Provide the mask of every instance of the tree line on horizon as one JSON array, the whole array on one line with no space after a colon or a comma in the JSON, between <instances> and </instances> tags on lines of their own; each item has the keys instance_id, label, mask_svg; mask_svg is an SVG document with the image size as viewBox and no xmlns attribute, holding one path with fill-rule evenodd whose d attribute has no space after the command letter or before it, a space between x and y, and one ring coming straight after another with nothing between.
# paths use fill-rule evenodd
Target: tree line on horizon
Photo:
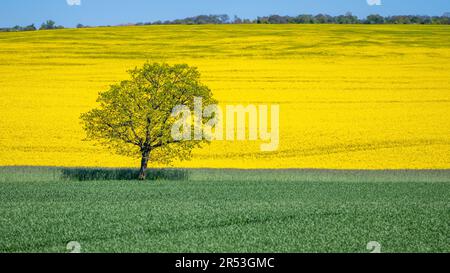
<instances>
[{"instance_id":1,"label":"tree line on horizon","mask_svg":"<svg viewBox=\"0 0 450 273\"><path fill-rule=\"evenodd\" d=\"M8 32L27 31L34 31L38 30L35 25L36 24L30 24L32 25L25 26L21 26L17 25L11 28L0 28L0 32ZM39 29L40 30L62 29L65 27L61 25L56 25L56 23L52 20L47 20L46 22L42 23Z\"/></svg>"},{"instance_id":2,"label":"tree line on horizon","mask_svg":"<svg viewBox=\"0 0 450 273\"><path fill-rule=\"evenodd\" d=\"M257 17L256 19L243 19L237 16L232 19L227 15L202 15L181 19L162 21L157 21L149 23L139 23L136 25L154 25L185 24L450 24L450 12L446 12L441 16L404 15L388 16L385 17L378 14L373 14L361 19L349 12L344 15L334 16L323 14L319 14L315 15L303 14L296 16L287 16L273 15L261 17Z\"/></svg>"},{"instance_id":3,"label":"tree line on horizon","mask_svg":"<svg viewBox=\"0 0 450 273\"><path fill-rule=\"evenodd\" d=\"M419 24L450 25L450 12L446 12L441 16L406 15L382 16L378 14L374 14L370 15L365 18L359 18L349 12L344 15L333 16L325 14L319 14L315 15L303 14L296 16L286 16L274 15L259 17L255 19L245 19L235 16L231 19L228 15L224 14L220 15L201 15L180 19L131 24L125 24L130 26L151 25L190 25L213 24ZM16 26L9 28L0 28L0 32L33 31L38 30L34 24L26 26ZM49 20L41 24L39 30L64 29L62 25L56 25L55 21ZM91 27L79 23L76 28L84 28Z\"/></svg>"}]
</instances>

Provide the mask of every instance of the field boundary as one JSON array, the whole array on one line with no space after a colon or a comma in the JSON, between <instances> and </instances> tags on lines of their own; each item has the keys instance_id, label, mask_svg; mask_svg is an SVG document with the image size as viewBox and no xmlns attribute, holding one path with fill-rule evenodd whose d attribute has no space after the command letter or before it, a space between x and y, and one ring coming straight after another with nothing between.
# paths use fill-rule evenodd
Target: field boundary
<instances>
[{"instance_id":1,"label":"field boundary","mask_svg":"<svg viewBox=\"0 0 450 273\"><path fill-rule=\"evenodd\" d=\"M234 181L252 181L300 181L305 182L312 181L323 182L327 181L332 182L444 182L450 182L450 169L389 169L381 170L335 169L252 169L226 168L152 168L148 170L148 180L196 181L221 181L225 180ZM139 168L70 167L32 166L0 166L0 182L15 181L58 181L62 180L69 181L92 181L137 180Z\"/></svg>"}]
</instances>

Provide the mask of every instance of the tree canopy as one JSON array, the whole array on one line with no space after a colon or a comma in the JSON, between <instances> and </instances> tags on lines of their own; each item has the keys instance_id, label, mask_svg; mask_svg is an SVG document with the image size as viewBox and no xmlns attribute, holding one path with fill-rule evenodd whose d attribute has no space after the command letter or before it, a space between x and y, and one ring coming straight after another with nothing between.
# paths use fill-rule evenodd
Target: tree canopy
<instances>
[{"instance_id":1,"label":"tree canopy","mask_svg":"<svg viewBox=\"0 0 450 273\"><path fill-rule=\"evenodd\" d=\"M122 81L111 86L109 90L99 94L97 101L99 106L81 116L82 123L87 135L87 140L93 140L113 150L118 154L141 158L141 166L140 179L145 179L145 171L149 162L168 164L176 160L185 160L191 158L191 152L193 148L201 146L207 140L174 140L171 135L171 130L176 118L172 116L172 110L179 105L184 105L194 110L194 97L202 97L204 104L215 104L211 90L200 82L200 74L196 68L183 64L170 65L165 63L147 63L141 68L136 68L129 71L130 79Z\"/></svg>"}]
</instances>

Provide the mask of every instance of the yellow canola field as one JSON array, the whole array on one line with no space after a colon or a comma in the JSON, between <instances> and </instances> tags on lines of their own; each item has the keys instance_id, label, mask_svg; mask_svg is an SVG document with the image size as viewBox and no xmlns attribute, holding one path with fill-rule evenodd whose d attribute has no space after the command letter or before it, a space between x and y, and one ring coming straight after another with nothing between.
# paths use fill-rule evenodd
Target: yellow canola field
<instances>
[{"instance_id":1,"label":"yellow canola field","mask_svg":"<svg viewBox=\"0 0 450 273\"><path fill-rule=\"evenodd\" d=\"M195 151L193 161L175 163L176 167L259 168L412 169L450 168L450 30L449 26L279 25L227 25L223 26L159 26L102 28L10 33L0 33L0 165L81 166L126 167L139 165L136 159L118 156L103 148L81 140L84 136L79 120L80 114L94 108L98 92L106 90L110 84L127 78L126 70L143 64L146 60L188 64L199 67L203 82L209 86L221 104L276 103L280 105L280 144L278 152L266 153L260 151L260 142L216 142Z\"/></svg>"}]
</instances>

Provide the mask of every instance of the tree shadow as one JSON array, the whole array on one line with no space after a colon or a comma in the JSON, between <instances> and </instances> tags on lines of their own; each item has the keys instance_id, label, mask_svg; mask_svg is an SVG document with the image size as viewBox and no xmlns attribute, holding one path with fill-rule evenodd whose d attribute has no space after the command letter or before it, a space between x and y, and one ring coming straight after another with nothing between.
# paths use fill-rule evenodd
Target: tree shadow
<instances>
[{"instance_id":1,"label":"tree shadow","mask_svg":"<svg viewBox=\"0 0 450 273\"><path fill-rule=\"evenodd\" d=\"M109 180L137 180L139 175L139 170L135 169L121 168L63 168L61 171L62 177L63 179L79 181ZM181 169L147 169L147 176L146 180L188 180L188 171Z\"/></svg>"}]
</instances>

